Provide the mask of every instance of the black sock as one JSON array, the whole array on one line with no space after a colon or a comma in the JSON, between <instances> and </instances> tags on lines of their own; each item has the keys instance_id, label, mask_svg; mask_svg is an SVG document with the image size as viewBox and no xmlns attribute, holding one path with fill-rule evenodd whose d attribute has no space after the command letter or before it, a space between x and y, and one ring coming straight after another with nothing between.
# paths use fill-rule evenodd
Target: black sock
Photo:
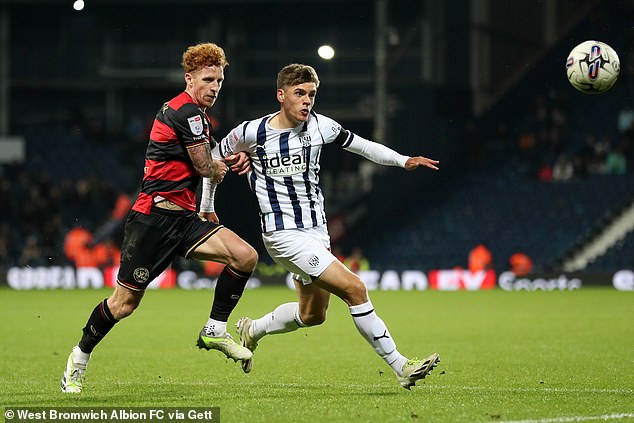
<instances>
[{"instance_id":1,"label":"black sock","mask_svg":"<svg viewBox=\"0 0 634 423\"><path fill-rule=\"evenodd\" d=\"M210 315L210 318L224 322L228 321L229 316L237 304L243 292L251 273L243 273L230 268L229 266L225 266L218 278L215 290L214 299Z\"/></svg>"},{"instance_id":2,"label":"black sock","mask_svg":"<svg viewBox=\"0 0 634 423\"><path fill-rule=\"evenodd\" d=\"M94 348L118 321L112 315L107 304L107 299L96 306L83 329L83 335L78 345L83 352L88 354L92 352Z\"/></svg>"}]
</instances>

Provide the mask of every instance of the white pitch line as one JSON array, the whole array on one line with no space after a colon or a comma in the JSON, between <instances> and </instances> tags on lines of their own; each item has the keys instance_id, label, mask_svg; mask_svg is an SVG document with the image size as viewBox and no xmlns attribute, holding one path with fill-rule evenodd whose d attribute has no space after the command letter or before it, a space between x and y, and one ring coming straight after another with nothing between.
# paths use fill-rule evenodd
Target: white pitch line
<instances>
[{"instance_id":1,"label":"white pitch line","mask_svg":"<svg viewBox=\"0 0 634 423\"><path fill-rule=\"evenodd\" d=\"M510 387L501 387L497 388L493 387L471 386L464 386L456 389L483 391L492 391L515 392L550 392L573 393L609 393L630 394L634 393L634 390L630 389L612 388L581 388L577 389L565 388L556 388L542 387L528 388L516 387L517 388ZM447 386L432 386L436 388L453 389L453 387Z\"/></svg>"},{"instance_id":2,"label":"white pitch line","mask_svg":"<svg viewBox=\"0 0 634 423\"><path fill-rule=\"evenodd\" d=\"M561 423L578 422L598 420L603 420L603 421L620 419L627 418L634 418L634 413L616 413L612 414L593 416L576 416L566 417L548 418L540 419L524 420L502 421L496 423Z\"/></svg>"}]
</instances>

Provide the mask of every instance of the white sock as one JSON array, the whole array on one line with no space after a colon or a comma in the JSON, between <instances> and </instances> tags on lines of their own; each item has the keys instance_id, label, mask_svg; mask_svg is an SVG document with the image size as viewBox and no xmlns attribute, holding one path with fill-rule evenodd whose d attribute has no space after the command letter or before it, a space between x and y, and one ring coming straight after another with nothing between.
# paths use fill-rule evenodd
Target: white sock
<instances>
[{"instance_id":1,"label":"white sock","mask_svg":"<svg viewBox=\"0 0 634 423\"><path fill-rule=\"evenodd\" d=\"M393 340L385 324L377 315L372 305L371 300L367 302L359 305L349 307L354 322L359 332L368 342L373 347L375 351L397 374L401 375L402 366L406 363L406 358L399 353Z\"/></svg>"},{"instance_id":2,"label":"white sock","mask_svg":"<svg viewBox=\"0 0 634 423\"><path fill-rule=\"evenodd\" d=\"M72 359L73 363L78 364L87 365L91 355L90 353L85 353L80 349L78 345L73 348L72 353Z\"/></svg>"},{"instance_id":3,"label":"white sock","mask_svg":"<svg viewBox=\"0 0 634 423\"><path fill-rule=\"evenodd\" d=\"M295 302L280 304L275 310L258 319L252 321L249 334L257 340L266 335L290 332L296 330L300 327L306 327L299 315L299 304Z\"/></svg>"},{"instance_id":4,"label":"white sock","mask_svg":"<svg viewBox=\"0 0 634 423\"><path fill-rule=\"evenodd\" d=\"M207 335L211 335L217 337L224 335L226 331L227 322L223 322L210 318L204 327L204 329Z\"/></svg>"}]
</instances>

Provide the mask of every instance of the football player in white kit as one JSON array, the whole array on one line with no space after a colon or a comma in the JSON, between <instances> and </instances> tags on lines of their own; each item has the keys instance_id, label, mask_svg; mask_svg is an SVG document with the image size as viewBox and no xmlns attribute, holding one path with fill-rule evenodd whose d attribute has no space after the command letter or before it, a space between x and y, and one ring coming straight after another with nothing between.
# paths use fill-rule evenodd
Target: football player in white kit
<instances>
[{"instance_id":1,"label":"football player in white kit","mask_svg":"<svg viewBox=\"0 0 634 423\"><path fill-rule=\"evenodd\" d=\"M408 389L434 369L440 359L436 352L423 360L409 359L399 353L386 325L377 315L369 298L366 287L357 275L344 266L331 252L322 192L319 186L320 154L324 145L332 143L379 164L413 170L421 166L437 170L438 161L419 156L413 157L404 156L383 145L367 140L343 128L335 121L312 110L319 85L318 76L312 67L300 64L289 64L277 74L277 99L280 104L280 111L238 125L216 146L215 155L225 157L243 150L251 155L251 167L247 175L250 186L257 198L259 204L264 244L271 257L295 275L298 302L285 303L259 319L241 318L236 325L243 346L253 351L264 335L283 333L324 323L331 293L339 297L347 304L358 331L393 370L401 386ZM204 217L215 218L213 203L215 187L209 179L204 179L200 211ZM253 358L242 361L243 372L250 372L253 365Z\"/></svg>"}]
</instances>

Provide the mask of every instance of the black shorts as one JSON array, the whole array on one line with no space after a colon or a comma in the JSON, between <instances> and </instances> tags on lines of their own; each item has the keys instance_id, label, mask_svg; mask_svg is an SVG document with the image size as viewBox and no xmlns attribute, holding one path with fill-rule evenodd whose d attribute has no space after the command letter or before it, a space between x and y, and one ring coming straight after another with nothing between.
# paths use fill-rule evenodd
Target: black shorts
<instances>
[{"instance_id":1,"label":"black shorts","mask_svg":"<svg viewBox=\"0 0 634 423\"><path fill-rule=\"evenodd\" d=\"M149 215L131 210L128 215L125 227L121 255L121 261L116 283L135 291L141 291L147 288L148 284L164 271L169 266L176 255L187 258L197 247L203 243L223 226L204 220L195 212L169 210L153 207Z\"/></svg>"}]
</instances>

